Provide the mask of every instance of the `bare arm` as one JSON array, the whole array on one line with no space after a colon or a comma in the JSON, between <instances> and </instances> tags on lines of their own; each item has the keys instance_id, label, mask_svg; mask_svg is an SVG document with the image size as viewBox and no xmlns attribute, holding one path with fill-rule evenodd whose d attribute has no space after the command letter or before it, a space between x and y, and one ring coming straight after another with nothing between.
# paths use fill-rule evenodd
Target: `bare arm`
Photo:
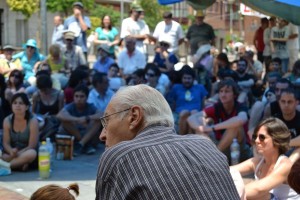
<instances>
[{"instance_id":1,"label":"bare arm","mask_svg":"<svg viewBox=\"0 0 300 200\"><path fill-rule=\"evenodd\" d=\"M270 174L263 178L259 180L251 182L250 183L246 185L246 193L247 199L250 198L254 198L263 194L270 191L272 189L285 182L289 173L292 163L288 158L282 160L277 168L273 170Z\"/></svg>"},{"instance_id":2,"label":"bare arm","mask_svg":"<svg viewBox=\"0 0 300 200\"><path fill-rule=\"evenodd\" d=\"M4 149L8 154L12 156L13 154L13 149L10 144L10 129L11 129L8 117L7 116L4 120L3 125L3 143L2 141Z\"/></svg>"},{"instance_id":3,"label":"bare arm","mask_svg":"<svg viewBox=\"0 0 300 200\"><path fill-rule=\"evenodd\" d=\"M259 159L257 158L251 158L239 164L232 166L230 166L230 168L234 169L240 172L242 176L247 175L254 172L255 170L255 165L257 164L254 164L259 162Z\"/></svg>"},{"instance_id":4,"label":"bare arm","mask_svg":"<svg viewBox=\"0 0 300 200\"><path fill-rule=\"evenodd\" d=\"M98 110L95 114L89 116L90 119L93 120L101 120L99 119L103 116L104 112L103 114L102 112Z\"/></svg>"},{"instance_id":5,"label":"bare arm","mask_svg":"<svg viewBox=\"0 0 300 200\"><path fill-rule=\"evenodd\" d=\"M72 116L68 111L63 108L57 115L56 117L60 120L62 121L69 122L78 122L80 118Z\"/></svg>"},{"instance_id":6,"label":"bare arm","mask_svg":"<svg viewBox=\"0 0 300 200\"><path fill-rule=\"evenodd\" d=\"M63 108L64 104L64 94L61 90L60 92L59 97L59 110L61 110Z\"/></svg>"},{"instance_id":7,"label":"bare arm","mask_svg":"<svg viewBox=\"0 0 300 200\"><path fill-rule=\"evenodd\" d=\"M79 24L81 28L81 29L83 32L87 31L89 27L88 27L84 21L83 15L82 14L80 10L78 9L76 9L75 13L75 17L79 20Z\"/></svg>"},{"instance_id":8,"label":"bare arm","mask_svg":"<svg viewBox=\"0 0 300 200\"><path fill-rule=\"evenodd\" d=\"M239 80L238 85L244 87L250 87L254 85L254 80L252 79L248 79L250 80L240 81Z\"/></svg>"},{"instance_id":9,"label":"bare arm","mask_svg":"<svg viewBox=\"0 0 300 200\"><path fill-rule=\"evenodd\" d=\"M191 116L188 117L187 121L189 125L192 129L197 130L199 126L203 125L203 119L206 118L206 113L203 111L196 113L191 115Z\"/></svg>"},{"instance_id":10,"label":"bare arm","mask_svg":"<svg viewBox=\"0 0 300 200\"><path fill-rule=\"evenodd\" d=\"M300 136L298 136L290 140L290 146L295 147L300 147Z\"/></svg>"},{"instance_id":11,"label":"bare arm","mask_svg":"<svg viewBox=\"0 0 300 200\"><path fill-rule=\"evenodd\" d=\"M38 100L39 96L38 98L38 92L35 92L32 97L32 112L33 114L37 114L36 111Z\"/></svg>"},{"instance_id":12,"label":"bare arm","mask_svg":"<svg viewBox=\"0 0 300 200\"><path fill-rule=\"evenodd\" d=\"M220 130L242 126L246 123L248 119L247 114L246 112L242 111L243 112L239 112L237 116L231 118L223 122L219 123L214 126L215 130Z\"/></svg>"},{"instance_id":13,"label":"bare arm","mask_svg":"<svg viewBox=\"0 0 300 200\"><path fill-rule=\"evenodd\" d=\"M264 119L265 119L271 116L271 109L270 104L267 104L264 110L263 120Z\"/></svg>"},{"instance_id":14,"label":"bare arm","mask_svg":"<svg viewBox=\"0 0 300 200\"><path fill-rule=\"evenodd\" d=\"M37 146L39 138L39 131L38 122L36 118L32 118L30 121L29 127L30 133L29 141L28 146L18 152L18 154L20 154L26 151L27 150L31 149L35 149Z\"/></svg>"},{"instance_id":15,"label":"bare arm","mask_svg":"<svg viewBox=\"0 0 300 200\"><path fill-rule=\"evenodd\" d=\"M98 34L99 33L95 32L94 43L97 44L107 44L110 42L107 40L99 40L98 38Z\"/></svg>"}]
</instances>

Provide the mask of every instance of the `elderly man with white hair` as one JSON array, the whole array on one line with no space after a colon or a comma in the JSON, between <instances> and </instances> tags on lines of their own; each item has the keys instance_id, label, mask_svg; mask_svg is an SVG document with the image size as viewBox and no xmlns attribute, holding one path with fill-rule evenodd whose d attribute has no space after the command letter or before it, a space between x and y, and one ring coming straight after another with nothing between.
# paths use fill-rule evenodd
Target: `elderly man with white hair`
<instances>
[{"instance_id":1,"label":"elderly man with white hair","mask_svg":"<svg viewBox=\"0 0 300 200\"><path fill-rule=\"evenodd\" d=\"M218 199L240 199L229 171L229 167L226 158L209 139L198 135L177 135L174 129L174 123L171 109L163 96L157 90L146 85L129 86L118 90L111 100L101 120L103 127L100 137L105 143L106 149L101 158L97 174L96 189L96 200L103 199L109 200L128 199L141 199L145 200L150 199L209 199L213 200Z\"/></svg>"}]
</instances>

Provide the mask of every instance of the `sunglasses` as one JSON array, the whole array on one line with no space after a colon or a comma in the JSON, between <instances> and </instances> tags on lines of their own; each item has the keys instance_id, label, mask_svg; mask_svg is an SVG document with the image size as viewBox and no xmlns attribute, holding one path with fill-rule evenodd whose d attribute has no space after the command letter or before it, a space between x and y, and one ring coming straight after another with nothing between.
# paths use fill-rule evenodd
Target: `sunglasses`
<instances>
[{"instance_id":1,"label":"sunglasses","mask_svg":"<svg viewBox=\"0 0 300 200\"><path fill-rule=\"evenodd\" d=\"M252 139L253 143L257 138L258 137L260 142L264 142L264 141L266 138L266 136L262 134L257 134L259 135L253 134Z\"/></svg>"},{"instance_id":2,"label":"sunglasses","mask_svg":"<svg viewBox=\"0 0 300 200\"><path fill-rule=\"evenodd\" d=\"M29 49L35 49L35 47L29 46L26 47Z\"/></svg>"},{"instance_id":3,"label":"sunglasses","mask_svg":"<svg viewBox=\"0 0 300 200\"><path fill-rule=\"evenodd\" d=\"M11 77L21 78L20 77L22 76L19 74L12 74Z\"/></svg>"},{"instance_id":4,"label":"sunglasses","mask_svg":"<svg viewBox=\"0 0 300 200\"><path fill-rule=\"evenodd\" d=\"M145 74L149 77L155 77L157 75L150 73Z\"/></svg>"}]
</instances>

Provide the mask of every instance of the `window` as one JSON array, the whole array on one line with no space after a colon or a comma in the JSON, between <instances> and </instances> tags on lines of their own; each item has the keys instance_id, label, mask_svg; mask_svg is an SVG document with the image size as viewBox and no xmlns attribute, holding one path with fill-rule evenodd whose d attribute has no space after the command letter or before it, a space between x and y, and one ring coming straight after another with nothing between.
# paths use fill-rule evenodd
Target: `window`
<instances>
[{"instance_id":1,"label":"window","mask_svg":"<svg viewBox=\"0 0 300 200\"><path fill-rule=\"evenodd\" d=\"M178 18L184 18L188 16L188 6L186 2L185 1L183 2L177 3L172 5L172 9L173 17Z\"/></svg>"},{"instance_id":2,"label":"window","mask_svg":"<svg viewBox=\"0 0 300 200\"><path fill-rule=\"evenodd\" d=\"M17 19L16 22L16 43L17 45L22 44L27 41L28 37L28 20L22 19Z\"/></svg>"}]
</instances>

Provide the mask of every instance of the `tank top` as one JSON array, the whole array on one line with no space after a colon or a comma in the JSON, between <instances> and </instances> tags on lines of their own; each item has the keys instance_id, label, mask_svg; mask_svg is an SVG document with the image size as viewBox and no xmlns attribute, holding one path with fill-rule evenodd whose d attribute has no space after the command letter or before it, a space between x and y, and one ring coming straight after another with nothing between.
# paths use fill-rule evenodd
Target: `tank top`
<instances>
[{"instance_id":1,"label":"tank top","mask_svg":"<svg viewBox=\"0 0 300 200\"><path fill-rule=\"evenodd\" d=\"M18 148L20 150L28 146L29 141L30 133L29 123L32 117L31 115L30 118L27 122L25 130L22 132L18 132L13 129L13 122L14 118L12 113L8 118L11 126L10 133L10 142L12 147L14 148Z\"/></svg>"},{"instance_id":2,"label":"tank top","mask_svg":"<svg viewBox=\"0 0 300 200\"><path fill-rule=\"evenodd\" d=\"M36 113L42 114L46 114L47 113L51 115L56 115L59 111L59 102L60 90L57 95L57 97L55 101L52 105L45 105L42 100L40 96L40 93L38 93L38 98L39 96L37 103L37 109Z\"/></svg>"},{"instance_id":3,"label":"tank top","mask_svg":"<svg viewBox=\"0 0 300 200\"><path fill-rule=\"evenodd\" d=\"M276 198L277 198L280 200L298 200L300 199L300 195L299 195L287 184L281 184L274 188L275 189L270 190L270 193L274 194ZM264 160L263 157L258 164L255 169L255 180L259 180L259 178L257 176L258 169L259 169ZM275 164L274 169L277 168L281 160L287 157L284 155L280 155Z\"/></svg>"},{"instance_id":4,"label":"tank top","mask_svg":"<svg viewBox=\"0 0 300 200\"><path fill-rule=\"evenodd\" d=\"M52 57L49 57L48 62L49 65L53 73L54 73L58 72L64 68L66 59L62 56L61 58L61 62L59 63L54 63L51 58Z\"/></svg>"}]
</instances>

